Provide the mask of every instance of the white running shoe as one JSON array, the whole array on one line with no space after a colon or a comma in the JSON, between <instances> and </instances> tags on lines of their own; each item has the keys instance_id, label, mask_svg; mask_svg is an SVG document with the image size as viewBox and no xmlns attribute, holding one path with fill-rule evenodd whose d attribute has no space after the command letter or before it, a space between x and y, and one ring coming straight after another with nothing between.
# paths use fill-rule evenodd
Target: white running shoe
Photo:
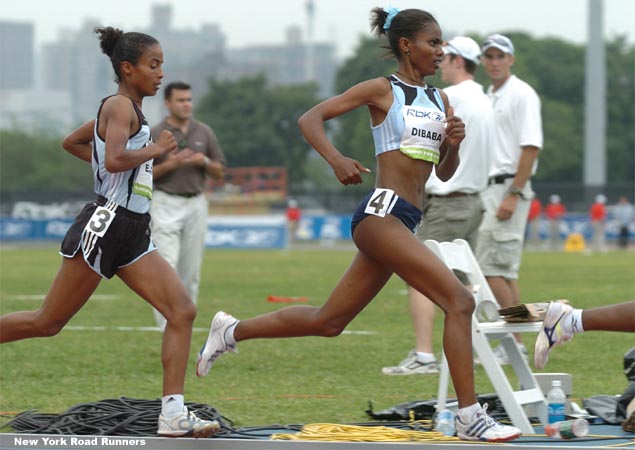
<instances>
[{"instance_id":1,"label":"white running shoe","mask_svg":"<svg viewBox=\"0 0 635 450\"><path fill-rule=\"evenodd\" d=\"M537 369L543 369L548 360L548 355L552 347L571 340L574 335L565 332L561 325L561 321L574 310L569 304L556 301L552 301L549 305L544 318L543 323L535 343L534 356L534 364Z\"/></svg>"},{"instance_id":2,"label":"white running shoe","mask_svg":"<svg viewBox=\"0 0 635 450\"><path fill-rule=\"evenodd\" d=\"M520 437L522 433L520 429L512 426L503 425L487 414L487 404L482 409L473 416L472 422L464 424L457 415L455 422L457 435L461 440L492 442L506 442Z\"/></svg>"},{"instance_id":3,"label":"white running shoe","mask_svg":"<svg viewBox=\"0 0 635 450\"><path fill-rule=\"evenodd\" d=\"M160 436L173 437L185 437L205 438L214 434L220 430L220 426L218 422L214 420L213 421L203 420L199 418L193 413L188 411L186 406L181 413L171 418L167 418L160 414L158 421L158 433Z\"/></svg>"},{"instance_id":4,"label":"white running shoe","mask_svg":"<svg viewBox=\"0 0 635 450\"><path fill-rule=\"evenodd\" d=\"M225 334L228 328L238 322L236 318L220 310L214 317L211 323L210 331L207 340L201 349L198 356L196 366L196 374L199 378L205 376L209 371L217 358L228 351L236 353L238 351L235 345L229 345L226 341Z\"/></svg>"},{"instance_id":5,"label":"white running shoe","mask_svg":"<svg viewBox=\"0 0 635 450\"><path fill-rule=\"evenodd\" d=\"M388 375L401 375L424 374L438 374L439 372L438 363L436 359L430 362L423 362L418 359L416 350L412 350L408 354L406 358L400 362L398 366L384 367L382 369L382 373Z\"/></svg>"},{"instance_id":6,"label":"white running shoe","mask_svg":"<svg viewBox=\"0 0 635 450\"><path fill-rule=\"evenodd\" d=\"M411 349L413 350L410 350L405 358L399 362L397 366L393 366L396 367L405 366L410 364L415 361L416 361L417 357L417 354L416 349ZM385 373L384 370L388 368L389 367L385 367L381 369L383 370L381 371Z\"/></svg>"}]
</instances>

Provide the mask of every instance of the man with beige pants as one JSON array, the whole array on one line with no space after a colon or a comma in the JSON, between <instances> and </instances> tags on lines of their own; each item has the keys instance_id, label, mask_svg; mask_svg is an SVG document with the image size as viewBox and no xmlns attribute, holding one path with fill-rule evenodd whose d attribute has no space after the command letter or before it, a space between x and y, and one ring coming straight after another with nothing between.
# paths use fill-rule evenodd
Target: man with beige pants
<instances>
[{"instance_id":1,"label":"man with beige pants","mask_svg":"<svg viewBox=\"0 0 635 450\"><path fill-rule=\"evenodd\" d=\"M200 272L204 251L204 242L207 229L208 203L204 194L205 180L207 176L219 179L224 176L225 158L217 139L211 128L205 124L192 118L192 102L190 85L182 82L169 83L164 92L165 104L169 114L160 124L151 130L153 137L157 136L165 129L171 131L180 147L176 151L154 161L154 171L153 175L154 189L150 213L152 218L151 225L153 239L160 253L176 270L184 284L193 302L197 302L200 278ZM166 321L158 311L153 310L158 327L164 329Z\"/></svg>"}]
</instances>

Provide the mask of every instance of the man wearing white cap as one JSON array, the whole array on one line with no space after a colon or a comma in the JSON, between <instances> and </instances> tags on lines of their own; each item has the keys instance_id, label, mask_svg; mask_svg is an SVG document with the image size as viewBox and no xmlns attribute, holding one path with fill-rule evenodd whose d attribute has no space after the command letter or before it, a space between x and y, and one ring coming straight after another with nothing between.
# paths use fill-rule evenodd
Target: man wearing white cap
<instances>
[{"instance_id":1,"label":"man wearing white cap","mask_svg":"<svg viewBox=\"0 0 635 450\"><path fill-rule=\"evenodd\" d=\"M536 173L538 153L543 144L543 139L540 100L534 89L511 73L514 62L514 46L508 37L498 34L493 34L486 38L481 48L484 67L492 83L486 92L492 101L496 123L493 158L490 167L488 187L482 194L485 211L479 234L476 257L501 308L520 304L520 295L517 281L521 258L526 224L531 201L534 195L530 179ZM501 363L506 362L507 356L500 346L497 352ZM522 350L526 353L524 346L520 344Z\"/></svg>"},{"instance_id":2,"label":"man wearing white cap","mask_svg":"<svg viewBox=\"0 0 635 450\"><path fill-rule=\"evenodd\" d=\"M483 206L479 194L487 187L490 158L494 136L494 118L490 100L484 93L482 86L474 81L474 74L480 61L480 48L474 40L468 37L459 36L452 39L444 47L445 56L440 66L442 80L451 86L443 88L457 116L461 117L466 127L466 136L459 151L460 163L453 177L446 182L442 182L433 172L425 186L427 198L423 207L422 223L416 234L421 240L432 239L439 241L451 241L455 239L466 239L474 249L483 213ZM435 305L421 293L409 287L411 313L416 335L416 348L397 366L383 368L382 373L389 375L401 375L438 373L438 364L433 352L433 326L435 311Z\"/></svg>"}]
</instances>

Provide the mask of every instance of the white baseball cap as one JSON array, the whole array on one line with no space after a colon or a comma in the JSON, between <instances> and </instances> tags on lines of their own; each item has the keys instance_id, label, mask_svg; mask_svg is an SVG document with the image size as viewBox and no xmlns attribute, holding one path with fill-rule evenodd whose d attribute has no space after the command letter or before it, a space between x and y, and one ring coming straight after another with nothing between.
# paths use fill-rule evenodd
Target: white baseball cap
<instances>
[{"instance_id":1,"label":"white baseball cap","mask_svg":"<svg viewBox=\"0 0 635 450\"><path fill-rule=\"evenodd\" d=\"M607 199L607 197L606 196L602 194L598 194L595 198L595 202L603 204L606 203Z\"/></svg>"},{"instance_id":2,"label":"white baseball cap","mask_svg":"<svg viewBox=\"0 0 635 450\"><path fill-rule=\"evenodd\" d=\"M512 41L507 37L501 34L492 34L485 39L482 46L481 50L484 54L489 48L497 48L503 52L513 55L514 53L514 47Z\"/></svg>"},{"instance_id":3,"label":"white baseball cap","mask_svg":"<svg viewBox=\"0 0 635 450\"><path fill-rule=\"evenodd\" d=\"M445 54L453 54L458 55L479 65L481 52L477 43L471 38L463 36L457 36L450 40L443 48Z\"/></svg>"}]
</instances>

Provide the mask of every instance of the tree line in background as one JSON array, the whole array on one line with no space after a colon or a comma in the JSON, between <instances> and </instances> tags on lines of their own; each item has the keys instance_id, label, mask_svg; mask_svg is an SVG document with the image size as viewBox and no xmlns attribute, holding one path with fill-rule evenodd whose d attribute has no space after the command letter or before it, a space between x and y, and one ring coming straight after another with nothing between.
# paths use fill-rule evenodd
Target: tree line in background
<instances>
[{"instance_id":1,"label":"tree line in background","mask_svg":"<svg viewBox=\"0 0 635 450\"><path fill-rule=\"evenodd\" d=\"M235 80L210 80L208 91L196 106L195 116L214 127L231 167L252 166L283 166L287 168L291 185L290 191L334 191L341 189L327 165L304 141L296 123L301 114L319 101L317 85L271 86L263 75ZM585 47L553 38L536 39L524 33L507 33L516 46L516 60L513 73L533 86L541 98L544 134L544 145L536 181L581 183L583 175L584 149L584 93ZM61 147L62 136L42 135L37 129L32 132L1 130L0 135L0 190L4 202L13 193L38 192L74 192L90 189L92 177L90 166L63 151ZM634 85L635 49L620 36L606 43L607 87L607 178L609 182L632 183L635 179L635 96ZM378 46L376 38L362 38L354 54L340 66L337 73L335 91L341 92L359 81L392 73L396 67L395 61L387 57L388 49ZM373 144L369 127L369 113L361 108L327 124L327 129L337 147L346 155L357 159L369 168L375 168ZM476 80L485 86L489 84L483 69L478 68ZM445 87L438 74L426 81L438 87ZM478 43L483 37L474 35Z\"/></svg>"}]
</instances>

